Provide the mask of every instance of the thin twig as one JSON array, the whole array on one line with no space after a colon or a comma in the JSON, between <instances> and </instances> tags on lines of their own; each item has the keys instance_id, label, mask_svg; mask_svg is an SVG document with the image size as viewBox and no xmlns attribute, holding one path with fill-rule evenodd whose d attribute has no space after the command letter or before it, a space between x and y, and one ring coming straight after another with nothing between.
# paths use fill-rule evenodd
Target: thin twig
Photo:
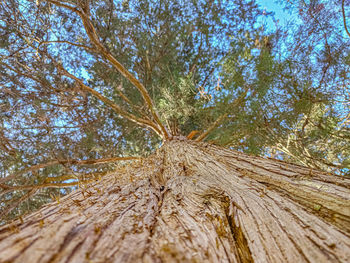
<instances>
[{"instance_id":1,"label":"thin twig","mask_svg":"<svg viewBox=\"0 0 350 263\"><path fill-rule=\"evenodd\" d=\"M29 198L35 194L38 190L37 188L33 189L32 189L24 195L17 201L15 203L11 203L9 206L4 209L0 215L0 219L7 215L16 207L21 203Z\"/></svg>"},{"instance_id":2,"label":"thin twig","mask_svg":"<svg viewBox=\"0 0 350 263\"><path fill-rule=\"evenodd\" d=\"M69 41L62 40L58 40L56 41L41 41L38 45L37 49L39 49L41 45L45 44L58 43L63 43L68 44L74 46L81 47L94 52L96 51L92 48L81 44L74 43Z\"/></svg>"},{"instance_id":3,"label":"thin twig","mask_svg":"<svg viewBox=\"0 0 350 263\"><path fill-rule=\"evenodd\" d=\"M345 11L344 4L345 0L342 0L342 9L343 21L345 30L349 37L350 37L350 33L347 28L346 21Z\"/></svg>"}]
</instances>

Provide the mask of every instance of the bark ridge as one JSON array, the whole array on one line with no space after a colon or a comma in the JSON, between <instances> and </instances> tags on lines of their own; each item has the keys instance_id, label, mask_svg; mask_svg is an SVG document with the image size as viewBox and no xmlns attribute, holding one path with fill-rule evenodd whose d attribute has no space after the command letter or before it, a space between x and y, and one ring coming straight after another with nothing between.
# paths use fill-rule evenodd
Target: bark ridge
<instances>
[{"instance_id":1,"label":"bark ridge","mask_svg":"<svg viewBox=\"0 0 350 263\"><path fill-rule=\"evenodd\" d=\"M159 150L145 161L139 161L80 189L28 216L0 228L0 262L49 262L318 262L347 262L350 257L350 180L299 166L270 159L255 157L205 143L183 140L174 140L164 144Z\"/></svg>"}]
</instances>

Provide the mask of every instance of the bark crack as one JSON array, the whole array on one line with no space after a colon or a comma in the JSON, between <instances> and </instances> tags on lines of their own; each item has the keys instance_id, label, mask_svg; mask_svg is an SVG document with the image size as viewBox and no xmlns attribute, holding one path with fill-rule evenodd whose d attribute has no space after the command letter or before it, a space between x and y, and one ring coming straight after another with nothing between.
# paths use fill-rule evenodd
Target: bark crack
<instances>
[{"instance_id":1,"label":"bark crack","mask_svg":"<svg viewBox=\"0 0 350 263\"><path fill-rule=\"evenodd\" d=\"M142 260L146 258L146 255L152 257L150 252L151 250L152 240L154 233L154 231L158 222L158 218L161 212L164 198L167 192L171 190L166 186L166 180L169 178L166 178L165 174L166 160L165 155L165 151L162 151L161 163L158 174L157 173L151 178L149 178L149 188L155 190L152 194L157 198L158 202L157 201L157 206L154 210L154 215L153 213L154 218L153 222L149 227L148 229L149 233L149 237L147 243L143 252L141 256ZM161 261L162 263L162 259L158 257L157 259ZM156 193L159 192L159 194ZM156 186L158 185L159 187Z\"/></svg>"},{"instance_id":2,"label":"bark crack","mask_svg":"<svg viewBox=\"0 0 350 263\"><path fill-rule=\"evenodd\" d=\"M6 262L12 262L21 255L22 255L22 253L33 245L39 238L38 236L37 238L33 239L29 244L19 251L18 252L15 256L7 260Z\"/></svg>"},{"instance_id":3,"label":"bark crack","mask_svg":"<svg viewBox=\"0 0 350 263\"><path fill-rule=\"evenodd\" d=\"M230 207L230 203L225 202L224 205L225 210L225 214L231 233L232 236L235 242L235 249L237 252L239 262L243 263L250 262L254 262L247 240L240 226L239 227L239 222L235 222L234 215L230 213L229 209ZM239 209L241 209L242 208L235 206ZM229 199L228 202L232 202Z\"/></svg>"},{"instance_id":4,"label":"bark crack","mask_svg":"<svg viewBox=\"0 0 350 263\"><path fill-rule=\"evenodd\" d=\"M78 243L71 252L69 256L67 258L65 262L68 263L70 262L70 260L74 255L76 251L78 251L79 248L83 245L84 241L85 240L82 240L79 242Z\"/></svg>"},{"instance_id":5,"label":"bark crack","mask_svg":"<svg viewBox=\"0 0 350 263\"><path fill-rule=\"evenodd\" d=\"M50 258L48 262L56 262L54 261L58 259L57 258L65 248L66 247L70 244L70 242L79 232L85 228L84 226L74 226L66 235L64 239L56 253L53 254L51 258ZM79 241L82 242L84 241Z\"/></svg>"}]
</instances>

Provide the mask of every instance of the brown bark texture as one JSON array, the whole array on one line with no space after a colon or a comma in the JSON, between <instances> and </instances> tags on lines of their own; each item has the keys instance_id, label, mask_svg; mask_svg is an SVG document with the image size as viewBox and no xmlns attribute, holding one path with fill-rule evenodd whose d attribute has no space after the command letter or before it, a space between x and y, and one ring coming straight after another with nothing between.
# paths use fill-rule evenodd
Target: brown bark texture
<instances>
[{"instance_id":1,"label":"brown bark texture","mask_svg":"<svg viewBox=\"0 0 350 263\"><path fill-rule=\"evenodd\" d=\"M270 159L251 156L209 144L184 140L173 140L164 144L157 152L145 160L134 163L79 189L34 213L0 228L0 262L191 262L350 262L350 179Z\"/></svg>"}]
</instances>

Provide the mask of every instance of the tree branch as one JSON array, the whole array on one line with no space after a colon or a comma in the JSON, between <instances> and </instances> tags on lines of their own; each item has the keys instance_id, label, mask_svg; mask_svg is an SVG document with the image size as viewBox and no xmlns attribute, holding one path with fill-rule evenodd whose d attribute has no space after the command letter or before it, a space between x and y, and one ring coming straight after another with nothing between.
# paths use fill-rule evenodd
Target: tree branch
<instances>
[{"instance_id":1,"label":"tree branch","mask_svg":"<svg viewBox=\"0 0 350 263\"><path fill-rule=\"evenodd\" d=\"M50 166L58 164L65 165L65 164L76 165L83 165L98 164L114 162L118 161L135 160L139 160L143 158L139 157L134 157L130 156L132 157L121 157L105 158L99 159L77 160L54 160L32 166L26 169L10 175L6 177L2 178L0 178L0 184L8 181L15 178L20 175L26 173L34 171Z\"/></svg>"},{"instance_id":2,"label":"tree branch","mask_svg":"<svg viewBox=\"0 0 350 263\"><path fill-rule=\"evenodd\" d=\"M38 190L42 188L54 188L69 187L78 185L84 183L88 183L93 181L93 179L88 179L90 180L78 181L66 183L47 183L36 185L23 185L6 187L5 189L4 185L1 185L0 183L0 188L4 188L4 189L8 190L7 193L11 191L27 190L29 189Z\"/></svg>"},{"instance_id":3,"label":"tree branch","mask_svg":"<svg viewBox=\"0 0 350 263\"><path fill-rule=\"evenodd\" d=\"M222 123L228 115L228 113L224 113L226 114L221 115L209 128L194 140L199 142L204 140L209 134L209 133L221 124L222 124Z\"/></svg>"},{"instance_id":4,"label":"tree branch","mask_svg":"<svg viewBox=\"0 0 350 263\"><path fill-rule=\"evenodd\" d=\"M194 140L199 142L202 141L216 128L223 123L228 115L228 113L225 113L219 117L209 128ZM244 100L245 97L249 90L249 87L247 87L244 92L231 103L230 103L232 107L236 107L240 105ZM253 94L255 94L254 92Z\"/></svg>"},{"instance_id":5,"label":"tree branch","mask_svg":"<svg viewBox=\"0 0 350 263\"><path fill-rule=\"evenodd\" d=\"M117 113L121 116L129 120L138 124L138 125L147 127L153 129L156 133L162 137L162 133L159 129L157 125L151 121L145 119L139 118L132 114L125 111L119 107L119 106L109 99L100 94L100 93L89 87L84 84L83 81L67 71L62 65L58 64L57 65L57 66L61 71L64 75L76 81L82 89L88 92L109 106Z\"/></svg>"},{"instance_id":6,"label":"tree branch","mask_svg":"<svg viewBox=\"0 0 350 263\"><path fill-rule=\"evenodd\" d=\"M349 32L346 24L346 20L345 11L344 4L345 0L342 0L342 9L343 21L345 30L349 37L350 37L350 32Z\"/></svg>"},{"instance_id":7,"label":"tree branch","mask_svg":"<svg viewBox=\"0 0 350 263\"><path fill-rule=\"evenodd\" d=\"M55 0L44 0L55 5L66 8L74 12L80 16L84 26L86 32L91 42L95 45L97 49L103 56L106 59L127 79L138 89L142 96L147 106L151 113L153 118L159 127L162 136L166 141L169 137L169 134L165 127L162 123L157 113L154 108L153 103L150 96L148 92L141 82L135 78L133 74L132 74L118 61L114 57L103 45L100 41L96 31L90 20L88 16L90 14L81 11L74 7L67 5ZM89 10L88 5L85 11Z\"/></svg>"},{"instance_id":8,"label":"tree branch","mask_svg":"<svg viewBox=\"0 0 350 263\"><path fill-rule=\"evenodd\" d=\"M74 43L69 41L62 40L58 40L56 41L43 41L39 42L37 49L39 49L41 45L55 43L63 43L68 44L74 46L80 47L91 51L94 52L96 51L92 48L81 44Z\"/></svg>"},{"instance_id":9,"label":"tree branch","mask_svg":"<svg viewBox=\"0 0 350 263\"><path fill-rule=\"evenodd\" d=\"M29 191L28 190L27 194L23 195L20 199L15 202L10 204L9 206L4 209L0 215L0 218L2 218L12 211L14 208L18 206L18 205L32 196L39 190L37 189L33 189Z\"/></svg>"},{"instance_id":10,"label":"tree branch","mask_svg":"<svg viewBox=\"0 0 350 263\"><path fill-rule=\"evenodd\" d=\"M24 73L12 67L5 63L1 63L0 61L0 64L14 72L18 74L19 75L29 78L44 86L48 86L53 90L56 92L60 92L61 91L57 89L47 83L45 83L41 80L33 76L34 75ZM117 90L118 94L121 98L123 100L138 113L143 116L146 117L148 117L138 109L120 90ZM60 105L49 102L47 102L45 103L49 103L55 106L62 106ZM161 135L159 128L157 134L161 136ZM49 56L52 61L56 61L50 56ZM149 124L153 122L146 120ZM156 127L157 129L157 125L153 125L155 129ZM67 106L63 106L65 107L69 107L68 104ZM66 72L67 72L65 69L63 70ZM142 119L141 117L140 120Z\"/></svg>"},{"instance_id":11,"label":"tree branch","mask_svg":"<svg viewBox=\"0 0 350 263\"><path fill-rule=\"evenodd\" d=\"M71 174L67 174L59 176L53 177L48 177L45 179L45 183L63 182L64 181L71 179L77 179L82 181L86 181L92 179L101 178L108 174L105 172L99 172L101 173L96 172L96 173Z\"/></svg>"}]
</instances>

